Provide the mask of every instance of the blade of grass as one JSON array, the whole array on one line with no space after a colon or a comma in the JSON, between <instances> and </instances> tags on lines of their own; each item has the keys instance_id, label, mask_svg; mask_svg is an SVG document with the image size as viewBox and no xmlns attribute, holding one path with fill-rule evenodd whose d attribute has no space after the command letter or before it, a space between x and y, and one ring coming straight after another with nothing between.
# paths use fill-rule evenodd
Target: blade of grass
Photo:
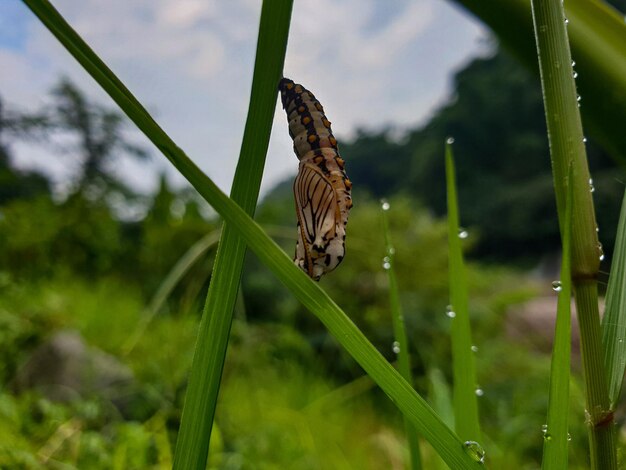
<instances>
[{"instance_id":1,"label":"blade of grass","mask_svg":"<svg viewBox=\"0 0 626 470\"><path fill-rule=\"evenodd\" d=\"M428 392L429 400L435 411L443 420L450 427L454 428L454 412L450 389L441 370L437 369L431 369L428 374L429 391ZM435 461L435 467L442 470L448 470L448 467L438 455Z\"/></svg>"},{"instance_id":2,"label":"blade of grass","mask_svg":"<svg viewBox=\"0 0 626 470\"><path fill-rule=\"evenodd\" d=\"M129 354L134 348L151 322L160 310L168 297L176 286L193 265L212 247L219 241L220 236L220 232L216 230L204 236L190 247L180 258L168 273L160 284L141 316L135 331L129 336L122 349L125 354Z\"/></svg>"},{"instance_id":3,"label":"blade of grass","mask_svg":"<svg viewBox=\"0 0 626 470\"><path fill-rule=\"evenodd\" d=\"M602 336L605 354L604 361L609 387L609 397L611 410L614 410L619 400L626 366L626 192L621 209L615 244L615 248L611 266L611 270L606 295L606 305L605 312L602 322Z\"/></svg>"},{"instance_id":4,"label":"blade of grass","mask_svg":"<svg viewBox=\"0 0 626 470\"><path fill-rule=\"evenodd\" d=\"M118 81L109 77L113 74L46 0L22 0L103 88L126 114L220 215L235 228L257 256L295 296L303 305L319 318L329 331L411 421L422 435L442 457L452 469L478 469L482 467L474 451L474 447L465 445L442 421L428 405L376 349L356 326L319 285L313 281L300 269L291 260L251 217L217 187L169 137L135 99L129 96L128 90L119 88Z\"/></svg>"},{"instance_id":5,"label":"blade of grass","mask_svg":"<svg viewBox=\"0 0 626 470\"><path fill-rule=\"evenodd\" d=\"M610 410L600 326L597 291L597 276L602 253L597 237L595 216L590 188L590 180L580 118L563 6L560 0L532 0L533 19L548 132L556 198L560 227L563 235L566 197L569 185L573 186L573 207L577 207L572 222L571 269L581 340L581 348L586 389L586 396L592 468L609 470L617 468L613 414ZM572 169L572 180L567 178L570 165Z\"/></svg>"},{"instance_id":6,"label":"blade of grass","mask_svg":"<svg viewBox=\"0 0 626 470\"><path fill-rule=\"evenodd\" d=\"M390 208L389 202L382 200L382 210L383 228L386 246L386 255L383 261L383 267L387 273L389 285L390 307L395 341L392 347L394 352L397 356L398 362L398 369L407 382L412 385L413 381L408 341L402 311L397 280L395 270L395 249L392 243L387 214ZM410 455L411 469L418 470L422 468L422 462L419 445L419 440L417 431L413 425L405 417L405 426Z\"/></svg>"},{"instance_id":7,"label":"blade of grass","mask_svg":"<svg viewBox=\"0 0 626 470\"><path fill-rule=\"evenodd\" d=\"M191 369L174 460L174 469L205 468L212 425L215 413L228 342L247 244L226 220L223 227L203 314L200 324L197 342ZM260 187L276 104L277 84L282 74L287 43L293 0L270 1L266 0L262 5L250 102L238 163L231 191L231 198L249 215L253 215Z\"/></svg>"},{"instance_id":8,"label":"blade of grass","mask_svg":"<svg viewBox=\"0 0 626 470\"><path fill-rule=\"evenodd\" d=\"M567 0L564 5L569 23L569 33L573 56L579 76L577 83L579 92L583 99L581 108L587 131L616 159L623 161L626 157L626 135L623 131L623 124L626 120L626 27L623 16L605 2L584 0ZM484 21L498 36L502 43L514 52L534 74L538 71L530 5L528 0L455 0Z\"/></svg>"},{"instance_id":9,"label":"blade of grass","mask_svg":"<svg viewBox=\"0 0 626 470\"><path fill-rule=\"evenodd\" d=\"M544 440L542 466L542 470L556 470L568 468L568 430L571 339L571 297L572 293L571 278L571 225L573 209L572 204L573 194L572 189L574 185L570 184L566 204L566 209L563 226L562 259L560 278L560 284L555 288L558 292L557 311L553 349L551 361L550 387L548 407L547 425L544 431Z\"/></svg>"},{"instance_id":10,"label":"blade of grass","mask_svg":"<svg viewBox=\"0 0 626 470\"><path fill-rule=\"evenodd\" d=\"M471 329L469 317L467 281L461 246L458 205L454 162L451 148L452 140L448 139L446 146L445 157L448 215L449 276L450 302L447 313L452 322L451 333L454 383L453 392L453 402L455 414L455 428L458 435L462 438L467 440L480 441L480 430L476 389L477 389L475 360L472 350Z\"/></svg>"}]
</instances>

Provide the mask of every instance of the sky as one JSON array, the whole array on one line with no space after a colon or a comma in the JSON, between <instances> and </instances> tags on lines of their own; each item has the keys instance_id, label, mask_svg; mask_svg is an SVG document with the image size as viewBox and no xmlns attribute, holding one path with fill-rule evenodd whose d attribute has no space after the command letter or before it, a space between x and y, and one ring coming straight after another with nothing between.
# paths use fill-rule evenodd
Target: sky
<instances>
[{"instance_id":1,"label":"sky","mask_svg":"<svg viewBox=\"0 0 626 470\"><path fill-rule=\"evenodd\" d=\"M145 106L174 141L227 193L230 188L241 144L251 85L261 0L51 0L56 8ZM422 125L451 94L451 75L476 56L483 55L489 50L487 30L465 12L446 0L295 0L285 65L283 74L311 90L321 102L339 140L354 138L358 129L376 130L391 127L400 131ZM34 111L49 100L48 92L62 76L70 78L92 99L106 106L116 106L19 0L0 0L0 94L9 107ZM129 123L130 138L152 151L148 164L123 157L115 167L119 176L141 191L153 191L159 174L165 171L170 181L180 187L185 181L137 130ZM286 118L278 101L262 186L262 193L298 170L288 132ZM41 169L51 175L61 192L76 172L76 161L42 147L17 143L10 146L18 167Z\"/></svg>"}]
</instances>

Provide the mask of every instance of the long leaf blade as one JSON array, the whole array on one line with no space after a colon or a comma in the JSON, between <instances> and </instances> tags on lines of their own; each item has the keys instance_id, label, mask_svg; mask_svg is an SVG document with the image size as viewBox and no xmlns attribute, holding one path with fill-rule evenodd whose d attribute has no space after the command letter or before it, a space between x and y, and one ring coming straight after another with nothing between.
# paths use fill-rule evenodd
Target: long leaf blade
<instances>
[{"instance_id":1,"label":"long leaf blade","mask_svg":"<svg viewBox=\"0 0 626 470\"><path fill-rule=\"evenodd\" d=\"M409 347L401 304L398 284L395 271L395 249L391 240L391 236L387 214L390 208L390 204L383 200L382 203L382 210L383 228L386 246L386 255L383 261L383 267L386 271L389 285L390 307L395 340L392 348L398 359L398 369L407 382L412 385L413 381L410 358ZM418 470L422 468L418 434L414 426L405 418L405 426L410 455L411 469Z\"/></svg>"},{"instance_id":2,"label":"long leaf blade","mask_svg":"<svg viewBox=\"0 0 626 470\"><path fill-rule=\"evenodd\" d=\"M605 312L602 322L602 335L605 352L604 362L609 384L609 398L612 410L614 410L619 400L626 366L626 193L625 193L620 214L610 275L606 295L606 305Z\"/></svg>"},{"instance_id":3,"label":"long leaf blade","mask_svg":"<svg viewBox=\"0 0 626 470\"><path fill-rule=\"evenodd\" d=\"M452 326L451 331L454 385L453 392L453 398L456 432L463 439L474 441L480 441L480 431L476 390L477 388L475 359L472 350L471 329L469 317L467 280L461 245L457 194L455 170L450 139L446 145L445 158L448 212L449 279L450 303L447 314L451 317Z\"/></svg>"},{"instance_id":4,"label":"long leaf blade","mask_svg":"<svg viewBox=\"0 0 626 470\"><path fill-rule=\"evenodd\" d=\"M547 424L544 430L544 441L542 465L543 470L555 470L567 468L568 458L568 430L570 363L571 351L571 298L572 294L571 275L571 226L573 207L573 185L570 184L566 202L566 208L563 227L562 258L562 263L559 283L555 287L558 293L556 325L551 364L550 385Z\"/></svg>"},{"instance_id":5,"label":"long leaf blade","mask_svg":"<svg viewBox=\"0 0 626 470\"><path fill-rule=\"evenodd\" d=\"M212 425L216 407L236 299L247 245L234 228L227 221L223 228L201 322L188 385L174 461L174 469L205 468ZM232 199L239 204L247 214L252 215L257 202L276 103L277 83L282 75L293 0L264 1L261 14L250 102L240 154L231 192Z\"/></svg>"}]
</instances>

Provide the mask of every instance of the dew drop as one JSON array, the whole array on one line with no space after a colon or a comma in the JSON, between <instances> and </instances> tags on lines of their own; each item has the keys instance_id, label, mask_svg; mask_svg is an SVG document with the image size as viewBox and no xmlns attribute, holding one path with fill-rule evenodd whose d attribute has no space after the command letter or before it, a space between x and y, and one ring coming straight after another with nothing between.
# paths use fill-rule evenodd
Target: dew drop
<instances>
[{"instance_id":1,"label":"dew drop","mask_svg":"<svg viewBox=\"0 0 626 470\"><path fill-rule=\"evenodd\" d=\"M585 137L583 137L583 143L586 143L587 142L587 138Z\"/></svg>"},{"instance_id":2,"label":"dew drop","mask_svg":"<svg viewBox=\"0 0 626 470\"><path fill-rule=\"evenodd\" d=\"M560 281L556 281L556 280L552 282L552 287L553 291L558 292L560 292L562 289L562 285Z\"/></svg>"},{"instance_id":3,"label":"dew drop","mask_svg":"<svg viewBox=\"0 0 626 470\"><path fill-rule=\"evenodd\" d=\"M394 341L392 344L392 350L395 354L399 354L400 352L400 345L398 341Z\"/></svg>"},{"instance_id":4,"label":"dew drop","mask_svg":"<svg viewBox=\"0 0 626 470\"><path fill-rule=\"evenodd\" d=\"M450 318L455 318L456 316L456 314L453 309L452 305L448 305L446 308L446 316Z\"/></svg>"},{"instance_id":5,"label":"dew drop","mask_svg":"<svg viewBox=\"0 0 626 470\"><path fill-rule=\"evenodd\" d=\"M597 224L595 229L596 233L599 233L599 227Z\"/></svg>"},{"instance_id":6,"label":"dew drop","mask_svg":"<svg viewBox=\"0 0 626 470\"><path fill-rule=\"evenodd\" d=\"M546 434L548 429L548 425L547 424L543 424L541 427L541 431L544 436Z\"/></svg>"},{"instance_id":7,"label":"dew drop","mask_svg":"<svg viewBox=\"0 0 626 470\"><path fill-rule=\"evenodd\" d=\"M475 441L464 441L464 449L467 454L475 461L480 463L484 463L485 457L485 452L481 445Z\"/></svg>"},{"instance_id":8,"label":"dew drop","mask_svg":"<svg viewBox=\"0 0 626 470\"><path fill-rule=\"evenodd\" d=\"M605 256L604 253L602 243L598 243L599 260L602 261L603 261Z\"/></svg>"},{"instance_id":9,"label":"dew drop","mask_svg":"<svg viewBox=\"0 0 626 470\"><path fill-rule=\"evenodd\" d=\"M577 63L573 60L572 59L571 65L573 68L576 64Z\"/></svg>"},{"instance_id":10,"label":"dew drop","mask_svg":"<svg viewBox=\"0 0 626 470\"><path fill-rule=\"evenodd\" d=\"M595 190L595 188L593 184L593 179L591 178L590 177L588 182L589 184L589 189L592 194Z\"/></svg>"},{"instance_id":11,"label":"dew drop","mask_svg":"<svg viewBox=\"0 0 626 470\"><path fill-rule=\"evenodd\" d=\"M566 25L569 24L569 20L566 18L565 19L565 23Z\"/></svg>"},{"instance_id":12,"label":"dew drop","mask_svg":"<svg viewBox=\"0 0 626 470\"><path fill-rule=\"evenodd\" d=\"M471 347L471 351L475 353L479 351L477 350L479 350L477 346L473 345Z\"/></svg>"},{"instance_id":13,"label":"dew drop","mask_svg":"<svg viewBox=\"0 0 626 470\"><path fill-rule=\"evenodd\" d=\"M455 141L456 140L452 137L447 137L446 142L449 145L453 144Z\"/></svg>"},{"instance_id":14,"label":"dew drop","mask_svg":"<svg viewBox=\"0 0 626 470\"><path fill-rule=\"evenodd\" d=\"M387 211L390 209L390 205L388 201L385 199L381 199L381 207L383 211Z\"/></svg>"},{"instance_id":15,"label":"dew drop","mask_svg":"<svg viewBox=\"0 0 626 470\"><path fill-rule=\"evenodd\" d=\"M388 270L392 267L391 266L390 258L386 256L386 257L383 258L383 263L382 265L383 269Z\"/></svg>"},{"instance_id":16,"label":"dew drop","mask_svg":"<svg viewBox=\"0 0 626 470\"><path fill-rule=\"evenodd\" d=\"M580 102L581 100L582 99L580 95L577 95L577 102Z\"/></svg>"},{"instance_id":17,"label":"dew drop","mask_svg":"<svg viewBox=\"0 0 626 470\"><path fill-rule=\"evenodd\" d=\"M395 248L392 246L391 246L387 249L387 253L390 255L394 255L395 253Z\"/></svg>"},{"instance_id":18,"label":"dew drop","mask_svg":"<svg viewBox=\"0 0 626 470\"><path fill-rule=\"evenodd\" d=\"M460 239L464 239L468 238L469 235L467 230L463 229L464 228L459 228L458 235L458 236Z\"/></svg>"},{"instance_id":19,"label":"dew drop","mask_svg":"<svg viewBox=\"0 0 626 470\"><path fill-rule=\"evenodd\" d=\"M577 72L573 72L573 78L577 78L578 74Z\"/></svg>"},{"instance_id":20,"label":"dew drop","mask_svg":"<svg viewBox=\"0 0 626 470\"><path fill-rule=\"evenodd\" d=\"M484 390L480 388L476 388L475 391L476 396L481 397L484 395Z\"/></svg>"},{"instance_id":21,"label":"dew drop","mask_svg":"<svg viewBox=\"0 0 626 470\"><path fill-rule=\"evenodd\" d=\"M571 435L568 431L567 437L567 441L570 442L572 439Z\"/></svg>"}]
</instances>

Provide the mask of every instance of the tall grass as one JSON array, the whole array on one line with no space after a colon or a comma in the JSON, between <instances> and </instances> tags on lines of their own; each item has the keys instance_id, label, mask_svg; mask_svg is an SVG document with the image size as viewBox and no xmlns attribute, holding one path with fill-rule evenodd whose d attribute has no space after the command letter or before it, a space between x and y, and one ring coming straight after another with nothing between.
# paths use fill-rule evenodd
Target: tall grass
<instances>
[{"instance_id":1,"label":"tall grass","mask_svg":"<svg viewBox=\"0 0 626 470\"><path fill-rule=\"evenodd\" d=\"M174 469L205 468L209 443L233 315L247 245L237 232L227 220L223 227L200 327L190 375L174 461ZM277 83L282 75L292 8L292 0L264 1L261 13L255 64L249 108L240 154L231 192L231 198L249 215L253 215L258 197L275 108Z\"/></svg>"},{"instance_id":2,"label":"tall grass","mask_svg":"<svg viewBox=\"0 0 626 470\"><path fill-rule=\"evenodd\" d=\"M571 297L572 293L571 276L571 227L573 208L573 185L569 184L563 228L563 236L562 263L560 275L560 280L554 282L553 288L558 294L557 315L552 356L550 386L547 423L543 431L544 445L543 449L542 470L555 470L567 468L568 458L568 434L570 365L571 345ZM572 179L571 170L567 181Z\"/></svg>"},{"instance_id":3,"label":"tall grass","mask_svg":"<svg viewBox=\"0 0 626 470\"><path fill-rule=\"evenodd\" d=\"M395 269L395 249L392 242L388 218L388 212L390 209L390 203L384 200L381 203L384 237L385 235L386 254L383 260L383 268L387 273L389 287L390 307L395 341L392 346L393 352L397 355L398 361L398 369L402 375L409 384L413 385L413 377L410 358L409 345L406 332L405 323L400 300L400 294ZM411 469L418 470L422 468L421 458L418 433L414 426L405 418L405 426L410 455Z\"/></svg>"},{"instance_id":4,"label":"tall grass","mask_svg":"<svg viewBox=\"0 0 626 470\"><path fill-rule=\"evenodd\" d=\"M478 410L477 391L475 357L472 348L471 329L469 315L467 279L461 245L461 239L465 238L466 232L459 227L459 211L456 187L456 176L452 150L453 138L448 138L445 149L445 159L448 217L449 275L450 304L446 313L451 319L451 335L454 385L453 394L453 401L456 431L464 440L477 442L481 440Z\"/></svg>"},{"instance_id":5,"label":"tall grass","mask_svg":"<svg viewBox=\"0 0 626 470\"><path fill-rule=\"evenodd\" d=\"M174 464L176 468L205 468L209 440L246 244L285 286L308 308L399 408L410 425L428 441L451 469L480 469L484 456L480 443L475 371L469 322L467 289L459 236L458 211L453 161L450 146L446 150L449 218L451 311L455 313L452 328L454 390L453 401L456 435L411 386L410 375L396 371L318 284L309 279L252 219L276 102L276 86L282 70L291 10L291 0L264 1L249 112L231 199L225 195L165 133L133 95L46 0L22 0L151 141L226 221L198 338ZM591 456L593 468L616 469L616 459L613 411L620 390L626 352L619 344L625 334L623 301L619 293L623 287L624 265L614 266L603 343L598 312L596 276L600 257L583 140L563 11L559 0L533 0L534 21L553 165L557 205L564 246L561 300L567 296L568 262L571 249L571 278L578 309L587 394ZM547 433L559 435L556 458L552 456L552 444L546 444L545 466L555 468L563 464L563 436L568 422L558 415L564 411L555 397L568 395L563 385L568 353L562 342L566 331L564 299L560 301L558 338L562 338L555 359ZM580 24L597 32L591 35L576 29L580 50L586 51L582 38L591 37L598 43L607 42L607 57L621 58L626 48L608 45L607 37L621 37L623 29L610 22L610 34L598 33L593 21L582 18ZM601 70L620 93L626 89L625 80L603 66ZM580 0L573 0L574 12L587 11ZM623 258L623 251L616 251L615 265ZM625 67L621 61L614 67L619 73ZM620 227L623 244L625 228L623 218ZM615 139L613 148L620 148L620 139ZM592 8L594 18L604 17ZM571 212L571 243L568 229ZM401 369L411 369L407 362Z\"/></svg>"},{"instance_id":6,"label":"tall grass","mask_svg":"<svg viewBox=\"0 0 626 470\"><path fill-rule=\"evenodd\" d=\"M567 191L572 191L572 204L575 209L572 220L571 275L577 308L586 391L589 437L592 468L609 470L617 467L613 414L610 408L599 317L597 279L600 261L604 255L597 236L595 216L590 185L591 181L588 166L580 116L570 50L567 34L567 20L560 0L532 0L533 19L550 147L558 214L562 237L564 233ZM570 167L572 178L567 178Z\"/></svg>"},{"instance_id":7,"label":"tall grass","mask_svg":"<svg viewBox=\"0 0 626 470\"><path fill-rule=\"evenodd\" d=\"M319 318L329 331L391 399L451 468L460 469L481 468L481 459L473 445L467 445L456 436L433 411L427 403L385 359L365 337L349 318L315 282L310 279L250 217L242 208L224 194L219 189L167 135L121 82L46 0L23 0L41 21L79 62L148 138L192 185L237 232L257 256L302 303L307 308ZM191 426L187 432L184 447L179 444L178 452L189 449L192 455L178 457L179 466L189 462L189 468L201 468L206 456L201 454L202 449L207 449L210 432L209 407L214 407L215 403L207 403L202 396L198 395L199 400L206 402L199 410L199 424ZM216 368L221 368L221 364L204 364Z\"/></svg>"}]
</instances>

